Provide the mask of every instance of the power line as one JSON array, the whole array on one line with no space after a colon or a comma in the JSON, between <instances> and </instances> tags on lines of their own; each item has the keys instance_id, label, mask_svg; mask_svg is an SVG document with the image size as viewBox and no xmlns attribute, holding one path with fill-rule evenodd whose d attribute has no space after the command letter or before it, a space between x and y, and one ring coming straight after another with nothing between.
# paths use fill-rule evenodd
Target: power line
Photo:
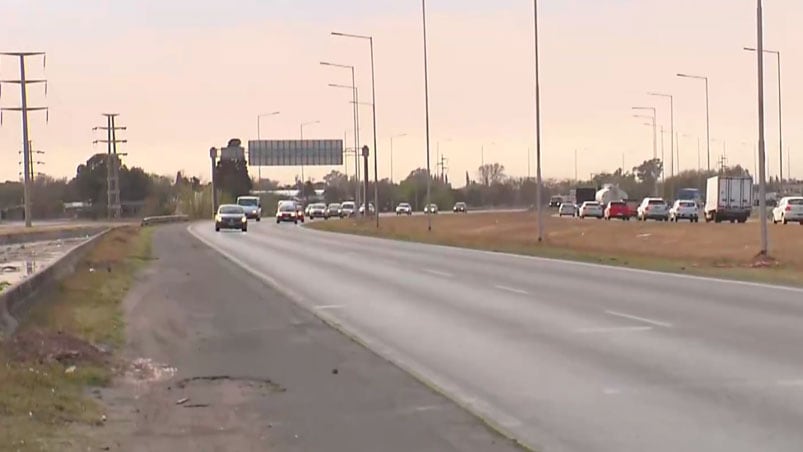
<instances>
[{"instance_id":1,"label":"power line","mask_svg":"<svg viewBox=\"0 0 803 452\"><path fill-rule=\"evenodd\" d=\"M20 68L20 78L17 80L0 80L0 87L3 83L10 84L16 84L20 86L21 96L21 103L20 107L4 107L0 108L0 126L2 123L2 113L5 111L16 111L21 113L22 119L23 163L23 185L24 207L25 227L32 227L32 220L31 216L32 204L30 189L32 169L30 167L31 160L30 151L30 145L28 123L28 112L46 110L46 120L48 120L48 107L29 107L27 99L27 86L30 84L44 84L45 95L47 95L47 81L43 79L31 80L26 79L25 62L27 57L36 56L43 56L43 68L46 63L46 57L44 52L0 52L0 55L11 56L19 58Z\"/></svg>"}]
</instances>

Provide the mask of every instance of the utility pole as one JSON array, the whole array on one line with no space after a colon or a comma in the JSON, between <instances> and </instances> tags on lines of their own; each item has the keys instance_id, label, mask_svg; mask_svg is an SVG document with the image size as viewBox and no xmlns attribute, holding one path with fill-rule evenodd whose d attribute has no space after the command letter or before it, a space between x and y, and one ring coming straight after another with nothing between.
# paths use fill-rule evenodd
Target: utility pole
<instances>
[{"instance_id":1,"label":"utility pole","mask_svg":"<svg viewBox=\"0 0 803 452\"><path fill-rule=\"evenodd\" d=\"M0 52L0 55L11 56L19 58L20 70L20 78L17 80L0 80L0 85L4 83L20 85L21 93L21 107L8 107L0 108L0 123L2 123L2 111L16 111L21 112L22 120L23 162L23 184L24 207L25 227L29 229L32 225L31 210L32 202L30 190L31 176L30 161L31 163L28 118L28 112L44 110L48 111L48 107L29 107L27 99L27 85L32 84L44 84L45 88L45 96L47 93L47 80L26 80L25 63L26 57L42 55L44 67L46 59L44 52Z\"/></svg>"},{"instance_id":2,"label":"utility pole","mask_svg":"<svg viewBox=\"0 0 803 452\"><path fill-rule=\"evenodd\" d=\"M216 147L212 147L209 151L209 155L211 160L211 171L212 169L211 178L212 198L213 216L217 214L217 210L218 198L217 194L216 173L216 168L218 151Z\"/></svg>"},{"instance_id":3,"label":"utility pole","mask_svg":"<svg viewBox=\"0 0 803 452\"><path fill-rule=\"evenodd\" d=\"M127 140L118 140L116 134L117 130L126 130L126 127L120 127L116 126L115 118L120 115L116 113L103 113L107 120L107 126L103 127L96 127L92 130L105 130L107 133L107 139L103 140L95 140L94 143L107 143L107 149L106 167L107 171L107 215L108 219L118 219L122 217L122 211L120 195L119 172L120 156L127 154L118 153L117 148L117 143L127 143Z\"/></svg>"},{"instance_id":4,"label":"utility pole","mask_svg":"<svg viewBox=\"0 0 803 452\"><path fill-rule=\"evenodd\" d=\"M437 164L438 169L439 167L440 173L440 178L441 182L445 182L445 175L448 168L446 165L448 163L448 159L445 156L441 155Z\"/></svg>"},{"instance_id":5,"label":"utility pole","mask_svg":"<svg viewBox=\"0 0 803 452\"><path fill-rule=\"evenodd\" d=\"M764 76L763 55L764 51L763 36L763 7L762 0L757 0L756 16L757 28L757 78L758 92L757 96L758 110L758 144L759 166L759 201L761 240L761 246L760 255L766 256L768 253L767 207L766 202L766 161L764 112Z\"/></svg>"},{"instance_id":6,"label":"utility pole","mask_svg":"<svg viewBox=\"0 0 803 452\"><path fill-rule=\"evenodd\" d=\"M363 196L364 216L370 215L369 204L368 192L369 176L369 165L368 160L370 152L368 146L362 146L362 154L364 165L364 187Z\"/></svg>"},{"instance_id":7,"label":"utility pole","mask_svg":"<svg viewBox=\"0 0 803 452\"><path fill-rule=\"evenodd\" d=\"M33 183L36 175L35 165L41 165L46 164L42 161L38 161L35 156L36 154L40 155L45 154L45 151L39 150L34 150L33 143L30 139L29 142L28 165L29 171L29 175L31 183ZM25 166L25 162L21 160L19 164L23 166L23 171ZM24 150L18 152L24 159ZM18 173L22 176L23 172Z\"/></svg>"}]
</instances>

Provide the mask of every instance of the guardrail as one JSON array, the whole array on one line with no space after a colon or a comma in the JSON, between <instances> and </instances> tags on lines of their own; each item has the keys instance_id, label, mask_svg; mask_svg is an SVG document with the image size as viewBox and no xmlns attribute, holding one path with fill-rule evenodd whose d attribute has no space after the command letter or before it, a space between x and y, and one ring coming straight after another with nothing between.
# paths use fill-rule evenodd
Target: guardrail
<instances>
[{"instance_id":1,"label":"guardrail","mask_svg":"<svg viewBox=\"0 0 803 452\"><path fill-rule=\"evenodd\" d=\"M14 332L19 323L18 319L25 310L27 304L37 292L44 288L49 287L69 274L73 273L77 264L97 243L112 228L108 228L95 235L85 242L73 248L53 263L24 280L0 291L0 336L8 336Z\"/></svg>"},{"instance_id":2,"label":"guardrail","mask_svg":"<svg viewBox=\"0 0 803 452\"><path fill-rule=\"evenodd\" d=\"M141 220L141 226L145 226L159 224L163 224L179 222L186 222L190 220L189 215L168 215L164 216L158 216L146 217Z\"/></svg>"}]
</instances>

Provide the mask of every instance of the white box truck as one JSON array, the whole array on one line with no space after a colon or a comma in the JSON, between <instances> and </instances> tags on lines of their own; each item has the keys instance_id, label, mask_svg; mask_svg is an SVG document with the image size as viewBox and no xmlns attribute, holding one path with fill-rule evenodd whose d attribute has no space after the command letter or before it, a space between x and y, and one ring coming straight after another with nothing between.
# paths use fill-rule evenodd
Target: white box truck
<instances>
[{"instance_id":1,"label":"white box truck","mask_svg":"<svg viewBox=\"0 0 803 452\"><path fill-rule=\"evenodd\" d=\"M715 176L707 179L705 210L705 222L720 222L725 221L745 223L751 214L753 203L753 180L751 176Z\"/></svg>"}]
</instances>

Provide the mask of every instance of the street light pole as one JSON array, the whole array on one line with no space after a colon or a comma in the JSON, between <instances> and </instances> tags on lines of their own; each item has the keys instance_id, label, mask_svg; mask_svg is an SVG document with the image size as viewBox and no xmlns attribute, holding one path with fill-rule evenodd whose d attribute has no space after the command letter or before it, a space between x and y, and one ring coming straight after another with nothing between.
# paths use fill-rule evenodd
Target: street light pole
<instances>
[{"instance_id":1,"label":"street light pole","mask_svg":"<svg viewBox=\"0 0 803 452\"><path fill-rule=\"evenodd\" d=\"M784 183L783 170L784 164L783 157L784 153L783 148L783 128L782 103L781 62L781 55L780 51L770 50L764 49L762 52L776 55L777 59L778 108L779 136L779 151L780 155L779 168L779 178L781 186L781 192L783 192ZM753 48L745 47L744 49L748 51L757 51ZM789 174L789 169L787 164L787 174Z\"/></svg>"},{"instance_id":2,"label":"street light pole","mask_svg":"<svg viewBox=\"0 0 803 452\"><path fill-rule=\"evenodd\" d=\"M423 35L424 80L425 100L425 119L426 141L427 176L426 207L428 211L431 203L431 189L430 134L429 111L429 95L428 70L426 12L426 0L422 0ZM429 211L427 214L427 223L428 231L432 231L432 215Z\"/></svg>"},{"instance_id":3,"label":"street light pole","mask_svg":"<svg viewBox=\"0 0 803 452\"><path fill-rule=\"evenodd\" d=\"M537 240L540 244L543 241L544 233L543 209L541 200L542 184L541 157L541 122L540 99L540 81L538 16L538 0L533 0L533 19L534 47L535 73L535 110L536 122L535 126L536 144L536 180L537 178L536 195L537 223Z\"/></svg>"},{"instance_id":4,"label":"street light pole","mask_svg":"<svg viewBox=\"0 0 803 452\"><path fill-rule=\"evenodd\" d=\"M706 130L707 152L707 171L710 172L711 171L710 134L710 111L709 88L709 80L707 76L702 76L683 74L680 73L676 76L684 78L691 78L705 81L706 114Z\"/></svg>"},{"instance_id":5,"label":"street light pole","mask_svg":"<svg viewBox=\"0 0 803 452\"><path fill-rule=\"evenodd\" d=\"M280 114L279 110L274 112L262 114L257 115L257 139L261 141L261 138L260 121L262 117L274 116ZM261 181L261 164L263 162L259 162L260 164L257 166L258 170L258 181L262 182ZM250 161L249 164L251 163Z\"/></svg>"},{"instance_id":6,"label":"street light pole","mask_svg":"<svg viewBox=\"0 0 803 452\"><path fill-rule=\"evenodd\" d=\"M633 110L647 110L652 112L652 116L640 115L635 115L633 116L647 118L652 120L653 138L653 160L657 160L657 112L655 107L632 107ZM658 176L661 175L656 175L655 185L654 190L654 195L657 196L658 194Z\"/></svg>"},{"instance_id":7,"label":"street light pole","mask_svg":"<svg viewBox=\"0 0 803 452\"><path fill-rule=\"evenodd\" d=\"M378 188L378 159L377 136L376 108L375 85L375 72L374 55L373 40L372 36L367 36L341 33L333 32L332 35L359 39L368 40L370 48L371 69L372 91L372 123L373 127L374 159L374 175L375 177L374 192L376 215L376 227L379 228L379 217ZM366 207L366 214L369 213Z\"/></svg>"},{"instance_id":8,"label":"street light pole","mask_svg":"<svg viewBox=\"0 0 803 452\"><path fill-rule=\"evenodd\" d=\"M759 174L759 205L761 228L761 246L760 255L766 256L768 253L768 242L766 196L765 140L764 119L764 76L763 55L764 51L763 44L763 11L762 0L757 0L757 67L758 101L758 128Z\"/></svg>"},{"instance_id":9,"label":"street light pole","mask_svg":"<svg viewBox=\"0 0 803 452\"><path fill-rule=\"evenodd\" d=\"M318 124L321 122L318 120L314 121L306 122L307 123L302 122L300 125L300 140L303 141L304 139L304 135L303 131L305 126L310 125ZM305 183L303 158L302 160L301 167L301 181L302 185Z\"/></svg>"},{"instance_id":10,"label":"street light pole","mask_svg":"<svg viewBox=\"0 0 803 452\"><path fill-rule=\"evenodd\" d=\"M354 138L354 143L355 155L358 155L360 147L359 146L359 112L358 103L359 101L356 83L355 70L354 66L337 64L326 62L321 62L320 65L335 67L350 69L352 77L352 85L350 86L332 84L328 85L332 87L348 88L352 90L353 98ZM359 181L359 165L358 158L355 158L355 179L356 183L355 194L355 201L357 206L360 206Z\"/></svg>"},{"instance_id":11,"label":"street light pole","mask_svg":"<svg viewBox=\"0 0 803 452\"><path fill-rule=\"evenodd\" d=\"M671 151L670 153L671 157L670 172L672 178L675 174L675 150L676 144L675 139L674 116L674 100L673 95L665 94L661 93L649 92L648 95L667 98L670 100L670 117Z\"/></svg>"}]
</instances>

